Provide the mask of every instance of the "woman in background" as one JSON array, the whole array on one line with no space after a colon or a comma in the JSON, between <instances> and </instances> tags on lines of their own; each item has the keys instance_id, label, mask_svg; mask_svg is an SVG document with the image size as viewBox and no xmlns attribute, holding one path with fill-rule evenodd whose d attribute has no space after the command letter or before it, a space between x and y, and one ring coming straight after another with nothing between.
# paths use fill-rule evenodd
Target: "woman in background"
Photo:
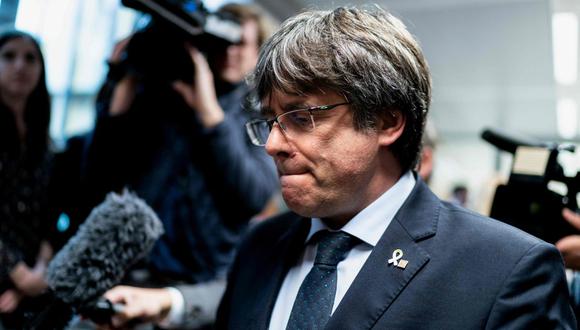
<instances>
[{"instance_id":1,"label":"woman in background","mask_svg":"<svg viewBox=\"0 0 580 330\"><path fill-rule=\"evenodd\" d=\"M47 288L43 278L45 268L52 255L52 250L47 240L49 235L47 191L53 159L49 141L50 99L46 84L44 61L39 45L31 35L17 31L11 31L0 35L0 318L5 328L17 328L21 326L22 316L34 303L32 297L40 295Z\"/></svg>"}]
</instances>

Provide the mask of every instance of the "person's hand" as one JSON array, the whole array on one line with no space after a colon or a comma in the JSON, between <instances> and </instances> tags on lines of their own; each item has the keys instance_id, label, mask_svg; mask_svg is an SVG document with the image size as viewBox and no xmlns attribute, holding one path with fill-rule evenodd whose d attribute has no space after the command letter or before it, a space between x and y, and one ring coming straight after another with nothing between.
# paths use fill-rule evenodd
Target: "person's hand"
<instances>
[{"instance_id":1,"label":"person's hand","mask_svg":"<svg viewBox=\"0 0 580 330\"><path fill-rule=\"evenodd\" d=\"M44 278L44 277L48 263L52 257L53 253L52 247L50 245L47 241L42 241L40 247L34 267L32 269L22 261L17 264L10 272L10 277L16 288L22 294L26 296L36 296L44 292L48 286Z\"/></svg>"},{"instance_id":2,"label":"person's hand","mask_svg":"<svg viewBox=\"0 0 580 330\"><path fill-rule=\"evenodd\" d=\"M129 36L117 42L113 48L113 50L110 57L109 56L108 62L113 64L117 64L121 62L123 58L123 56L130 41L132 36Z\"/></svg>"},{"instance_id":3,"label":"person's hand","mask_svg":"<svg viewBox=\"0 0 580 330\"><path fill-rule=\"evenodd\" d=\"M9 275L17 290L24 295L29 296L36 296L43 293L47 288L48 286L44 278L47 265L47 261L41 258L39 258L33 268L28 267L23 261L19 262L11 271Z\"/></svg>"},{"instance_id":4,"label":"person's hand","mask_svg":"<svg viewBox=\"0 0 580 330\"><path fill-rule=\"evenodd\" d=\"M145 322L157 322L166 317L171 307L171 296L167 289L159 289L141 288L126 286L117 286L106 292L104 296L106 298L114 304L120 304L124 305L123 310L112 317L112 326L116 328L122 327L130 321L139 320Z\"/></svg>"},{"instance_id":5,"label":"person's hand","mask_svg":"<svg viewBox=\"0 0 580 330\"><path fill-rule=\"evenodd\" d=\"M48 263L52 258L53 254L53 250L51 245L46 241L42 241L40 247L37 257L37 263L35 267L42 267L47 265Z\"/></svg>"},{"instance_id":6,"label":"person's hand","mask_svg":"<svg viewBox=\"0 0 580 330\"><path fill-rule=\"evenodd\" d=\"M138 82L136 78L132 75L127 75L119 81L116 85L112 96L110 105L109 109L109 113L111 116L115 116L123 114L127 112L130 108L135 98Z\"/></svg>"},{"instance_id":7,"label":"person's hand","mask_svg":"<svg viewBox=\"0 0 580 330\"><path fill-rule=\"evenodd\" d=\"M129 109L135 97L137 86L137 79L132 75L126 75L123 72L123 77L119 76L119 80L115 86L108 113L112 116L120 115L126 113ZM112 67L119 65L122 61L127 47L130 41L132 36L129 36L116 43L110 56L107 62Z\"/></svg>"},{"instance_id":8,"label":"person's hand","mask_svg":"<svg viewBox=\"0 0 580 330\"><path fill-rule=\"evenodd\" d=\"M14 289L9 289L5 291L0 295L0 313L10 313L14 311L18 306L23 297L23 295L18 291Z\"/></svg>"},{"instance_id":9,"label":"person's hand","mask_svg":"<svg viewBox=\"0 0 580 330\"><path fill-rule=\"evenodd\" d=\"M214 82L214 77L209 65L203 54L193 47L188 46L188 51L194 65L194 74L193 85L189 85L180 80L173 83L173 88L181 95L188 106L195 110L198 118L204 127L209 128L216 126L224 120L224 113L218 102Z\"/></svg>"},{"instance_id":10,"label":"person's hand","mask_svg":"<svg viewBox=\"0 0 580 330\"><path fill-rule=\"evenodd\" d=\"M571 235L563 238L556 242L556 246L561 253L564 259L566 266L569 268L580 270L580 235ZM564 209L562 213L564 219L568 221L571 225L580 230L580 214L575 213L568 209Z\"/></svg>"}]
</instances>

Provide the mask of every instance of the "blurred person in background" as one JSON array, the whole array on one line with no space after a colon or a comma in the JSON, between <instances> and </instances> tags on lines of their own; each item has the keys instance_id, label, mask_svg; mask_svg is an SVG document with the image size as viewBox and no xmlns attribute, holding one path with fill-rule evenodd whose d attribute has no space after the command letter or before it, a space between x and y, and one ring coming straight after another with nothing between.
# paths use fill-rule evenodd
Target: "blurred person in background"
<instances>
[{"instance_id":1,"label":"blurred person in background","mask_svg":"<svg viewBox=\"0 0 580 330\"><path fill-rule=\"evenodd\" d=\"M106 295L112 302L126 304L125 310L114 318L114 326L120 326L134 318L158 323L162 326L200 327L211 324L225 285L223 280L234 254L234 250L250 219L262 210L278 188L274 165L263 149L253 145L245 133L244 125L252 113L243 107L249 90L243 79L255 66L260 46L270 32L271 25L257 8L247 5L232 4L221 7L220 12L231 14L241 22L242 36L240 43L231 45L206 58L199 50L191 46L186 47L188 60L193 63L194 75L191 84L181 81L170 83L154 80L137 72L118 72L120 60L124 58L126 49L136 49L131 44L137 35L120 43L114 53L110 79L101 93L97 123L90 139L84 172L97 201L109 191L121 189L126 186L134 190L152 206L164 224L166 232L157 243L143 268L130 272L126 283L134 287L116 287ZM171 297L179 300L180 312L172 310L170 319L166 318ZM162 287L162 289L145 289L139 287ZM161 67L170 63L155 63ZM178 289L164 289L167 285Z\"/></svg>"},{"instance_id":2,"label":"blurred person in background","mask_svg":"<svg viewBox=\"0 0 580 330\"><path fill-rule=\"evenodd\" d=\"M9 31L0 35L0 318L5 328L21 328L25 312L33 311L39 300L31 298L42 294L46 287L43 277L45 268L52 255L52 248L50 242L51 222L49 218L48 190L53 163L53 157L49 141L50 99L46 84L44 60L38 43L31 35L18 31Z\"/></svg>"},{"instance_id":3,"label":"blurred person in background","mask_svg":"<svg viewBox=\"0 0 580 330\"><path fill-rule=\"evenodd\" d=\"M562 254L567 267L576 270L580 270L580 235L570 235L556 242L556 246ZM569 209L565 208L562 212L562 216L573 226L579 230L580 230L580 214L576 213Z\"/></svg>"},{"instance_id":4,"label":"blurred person in background","mask_svg":"<svg viewBox=\"0 0 580 330\"><path fill-rule=\"evenodd\" d=\"M438 138L437 137L437 132L431 120L427 120L423 136L421 151L419 162L416 170L419 175L425 182L430 185L435 165L435 151Z\"/></svg>"},{"instance_id":5,"label":"blurred person in background","mask_svg":"<svg viewBox=\"0 0 580 330\"><path fill-rule=\"evenodd\" d=\"M576 316L578 322L580 323L580 274L577 272L580 271L580 235L570 235L561 239L555 244L561 253L564 259L567 269L568 267L567 274L572 303ZM580 214L569 209L566 208L562 210L562 217L577 229L580 230Z\"/></svg>"},{"instance_id":6,"label":"blurred person in background","mask_svg":"<svg viewBox=\"0 0 580 330\"><path fill-rule=\"evenodd\" d=\"M458 184L453 187L450 198L449 199L450 202L462 207L467 208L468 197L469 195L467 186L466 186L462 184Z\"/></svg>"}]
</instances>

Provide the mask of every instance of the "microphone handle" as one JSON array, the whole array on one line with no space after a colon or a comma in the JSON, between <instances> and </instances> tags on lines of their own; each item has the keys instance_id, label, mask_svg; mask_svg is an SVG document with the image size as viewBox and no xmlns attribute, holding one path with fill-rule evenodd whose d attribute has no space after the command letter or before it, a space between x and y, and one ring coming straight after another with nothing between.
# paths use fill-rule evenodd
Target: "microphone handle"
<instances>
[{"instance_id":1,"label":"microphone handle","mask_svg":"<svg viewBox=\"0 0 580 330\"><path fill-rule=\"evenodd\" d=\"M44 310L32 318L24 325L23 329L30 330L44 329L49 330L60 330L65 329L73 318L74 312L72 307L56 297L54 295L52 300Z\"/></svg>"},{"instance_id":2,"label":"microphone handle","mask_svg":"<svg viewBox=\"0 0 580 330\"><path fill-rule=\"evenodd\" d=\"M79 308L78 313L94 322L98 324L110 324L112 316L117 313L122 312L124 305L120 304L114 304L104 297L100 297L97 301L85 307Z\"/></svg>"}]
</instances>

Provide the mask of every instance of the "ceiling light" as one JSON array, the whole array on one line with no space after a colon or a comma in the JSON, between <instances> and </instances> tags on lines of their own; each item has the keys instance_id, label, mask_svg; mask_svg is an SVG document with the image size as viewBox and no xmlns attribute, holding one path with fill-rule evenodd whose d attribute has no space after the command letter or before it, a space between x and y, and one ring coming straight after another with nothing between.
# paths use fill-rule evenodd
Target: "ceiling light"
<instances>
[{"instance_id":1,"label":"ceiling light","mask_svg":"<svg viewBox=\"0 0 580 330\"><path fill-rule=\"evenodd\" d=\"M575 83L577 79L578 49L578 18L576 14L569 12L559 12L553 14L552 21L553 44L554 70L556 82L561 85L570 85Z\"/></svg>"}]
</instances>

